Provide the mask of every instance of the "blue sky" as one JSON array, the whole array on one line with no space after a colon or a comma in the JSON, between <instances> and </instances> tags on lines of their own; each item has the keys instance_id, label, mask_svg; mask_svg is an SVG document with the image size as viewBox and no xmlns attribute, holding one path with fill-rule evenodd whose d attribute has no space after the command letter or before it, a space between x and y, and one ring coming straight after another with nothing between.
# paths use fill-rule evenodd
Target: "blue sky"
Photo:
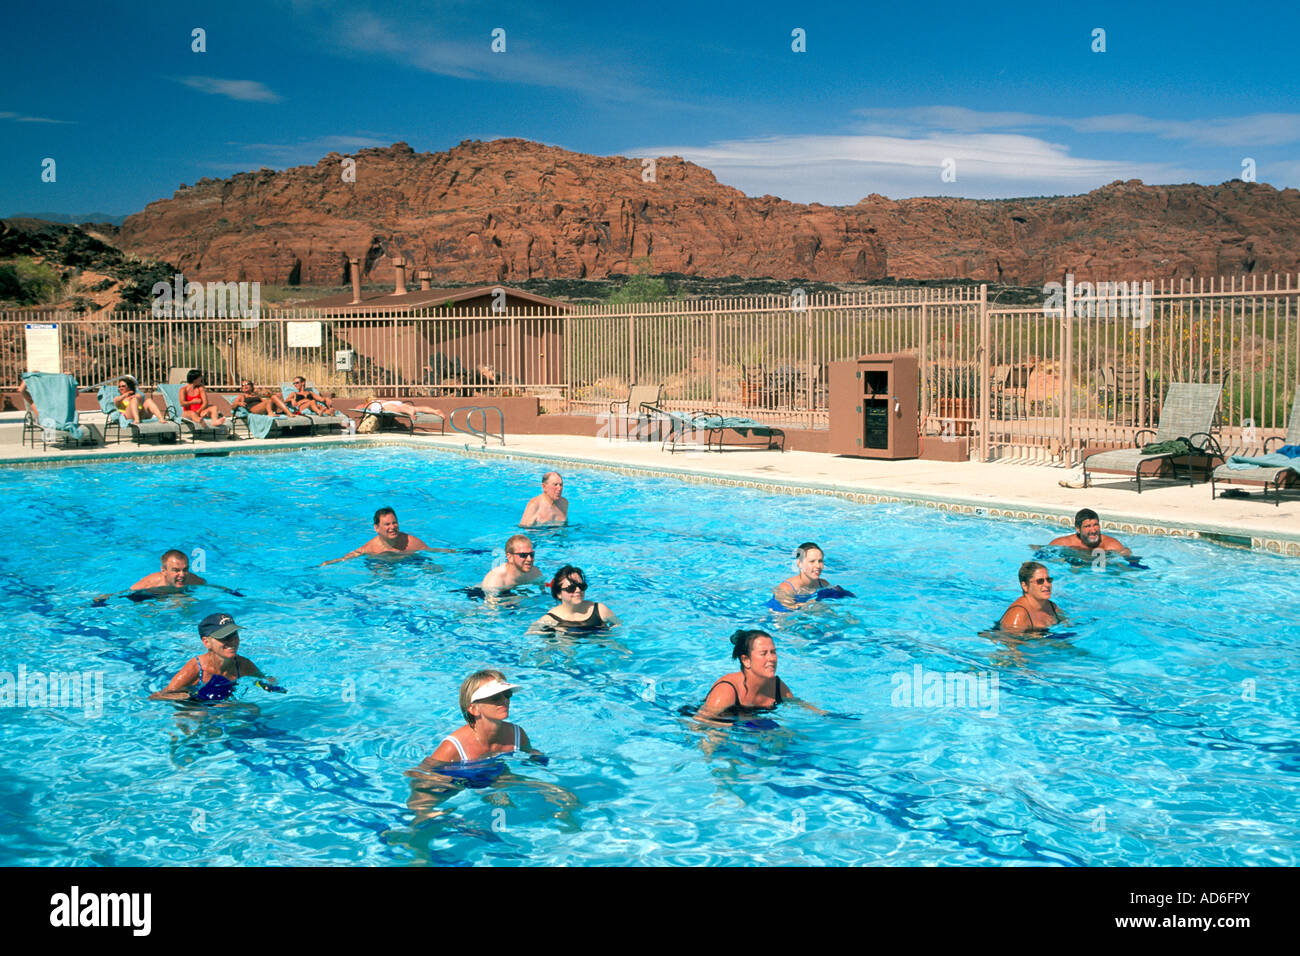
<instances>
[{"instance_id":1,"label":"blue sky","mask_svg":"<svg viewBox=\"0 0 1300 956\"><path fill-rule=\"evenodd\" d=\"M1259 182L1300 187L1300 71L1295 70L1296 5L1099 3L945 4L635 2L618 4L280 0L96 4L55 1L7 6L0 58L0 212L130 213L203 177L313 163L325 154L405 141L418 151L442 151L463 140L516 136L590 154L634 156L682 155L750 195L770 193L793 201L850 204L873 192L891 197L950 195L983 198L1080 193L1117 179L1213 184L1240 177L1249 158ZM206 31L206 52L193 52L192 29ZM490 50L495 29L505 30L505 52ZM44 159L54 159L55 182L42 182ZM795 29L804 31L805 52L793 51ZM1097 29L1104 30L1105 52L1092 52Z\"/></svg>"}]
</instances>

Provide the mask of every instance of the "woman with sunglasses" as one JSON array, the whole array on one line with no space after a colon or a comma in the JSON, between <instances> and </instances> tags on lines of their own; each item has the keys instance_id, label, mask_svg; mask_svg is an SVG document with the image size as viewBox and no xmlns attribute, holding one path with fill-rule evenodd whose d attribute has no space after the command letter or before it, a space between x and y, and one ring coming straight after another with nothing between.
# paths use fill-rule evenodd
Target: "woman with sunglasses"
<instances>
[{"instance_id":1,"label":"woman with sunglasses","mask_svg":"<svg viewBox=\"0 0 1300 956\"><path fill-rule=\"evenodd\" d=\"M124 419L137 424L146 418L146 412L160 421L167 421L166 415L158 406L152 397L142 398L138 392L136 382L131 377L124 377L118 381L119 394L113 401L114 406Z\"/></svg>"},{"instance_id":2,"label":"woman with sunglasses","mask_svg":"<svg viewBox=\"0 0 1300 956\"><path fill-rule=\"evenodd\" d=\"M586 600L587 583L583 572L577 567L566 565L557 572L551 583L551 594L561 603L537 621L534 627L538 629L594 630L612 627L621 623L608 607L597 602Z\"/></svg>"},{"instance_id":3,"label":"woman with sunglasses","mask_svg":"<svg viewBox=\"0 0 1300 956\"><path fill-rule=\"evenodd\" d=\"M999 621L998 628L1005 632L1020 633L1036 631L1043 632L1064 620L1064 615L1051 599L1052 579L1046 567L1038 562L1029 561L1022 564L1018 575L1023 594L1007 608Z\"/></svg>"},{"instance_id":4,"label":"woman with sunglasses","mask_svg":"<svg viewBox=\"0 0 1300 956\"><path fill-rule=\"evenodd\" d=\"M527 734L518 726L507 721L513 691L519 686L507 682L503 673L492 668L472 673L461 685L459 696L460 708L466 722L464 726L442 740L432 755L421 764L421 769L432 769L439 764L472 762L515 751L531 752L531 745Z\"/></svg>"}]
</instances>

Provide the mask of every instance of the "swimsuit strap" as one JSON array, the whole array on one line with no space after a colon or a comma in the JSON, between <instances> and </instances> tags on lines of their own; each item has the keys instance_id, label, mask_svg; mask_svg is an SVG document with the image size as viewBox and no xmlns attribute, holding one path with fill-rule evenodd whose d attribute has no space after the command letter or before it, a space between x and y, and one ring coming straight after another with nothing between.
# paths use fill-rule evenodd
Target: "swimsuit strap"
<instances>
[{"instance_id":1,"label":"swimsuit strap","mask_svg":"<svg viewBox=\"0 0 1300 956\"><path fill-rule=\"evenodd\" d=\"M514 748L516 751L520 750L521 742L520 728L518 725L514 725Z\"/></svg>"},{"instance_id":2,"label":"swimsuit strap","mask_svg":"<svg viewBox=\"0 0 1300 956\"><path fill-rule=\"evenodd\" d=\"M199 682L201 686L203 683L203 669L200 657L196 656L194 660L199 670Z\"/></svg>"},{"instance_id":3,"label":"swimsuit strap","mask_svg":"<svg viewBox=\"0 0 1300 956\"><path fill-rule=\"evenodd\" d=\"M725 679L720 679L710 688L710 692L720 684L725 684L731 688L736 696L736 703L732 706L740 706L740 692L733 683Z\"/></svg>"},{"instance_id":4,"label":"swimsuit strap","mask_svg":"<svg viewBox=\"0 0 1300 956\"><path fill-rule=\"evenodd\" d=\"M459 740L453 736L448 736L443 738L443 742L451 742L457 751L462 762L468 762L467 754Z\"/></svg>"},{"instance_id":5,"label":"swimsuit strap","mask_svg":"<svg viewBox=\"0 0 1300 956\"><path fill-rule=\"evenodd\" d=\"M775 699L775 704L779 704L782 700L781 691L781 681L779 677L776 678Z\"/></svg>"}]
</instances>

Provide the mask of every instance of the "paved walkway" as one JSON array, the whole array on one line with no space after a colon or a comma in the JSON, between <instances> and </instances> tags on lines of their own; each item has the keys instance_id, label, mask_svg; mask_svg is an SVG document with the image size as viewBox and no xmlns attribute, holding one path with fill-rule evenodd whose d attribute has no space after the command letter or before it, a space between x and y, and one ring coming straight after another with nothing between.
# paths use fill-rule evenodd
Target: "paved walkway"
<instances>
[{"instance_id":1,"label":"paved walkway","mask_svg":"<svg viewBox=\"0 0 1300 956\"><path fill-rule=\"evenodd\" d=\"M464 453L536 457L562 470L576 466L642 470L679 475L692 480L718 480L787 491L804 488L866 500L908 500L961 513L1014 516L1067 524L1077 509L1088 506L1101 513L1104 529L1117 533L1192 534L1300 557L1300 497L1293 492L1277 507L1256 492L1246 499L1211 499L1208 482L1191 487L1164 482L1151 485L1139 496L1132 481L1107 479L1087 490L1061 488L1057 482L1073 473L1058 467L1022 464L851 459L814 453L734 450L667 453L656 443L639 443L578 436L508 435L506 448L491 443L486 449L462 436L407 436L391 432L381 435L186 443L182 446L134 446L128 443L95 449L44 452L0 443L0 465L50 465L63 461L145 456L155 460L204 454L286 451L303 447L393 443L440 446Z\"/></svg>"}]
</instances>

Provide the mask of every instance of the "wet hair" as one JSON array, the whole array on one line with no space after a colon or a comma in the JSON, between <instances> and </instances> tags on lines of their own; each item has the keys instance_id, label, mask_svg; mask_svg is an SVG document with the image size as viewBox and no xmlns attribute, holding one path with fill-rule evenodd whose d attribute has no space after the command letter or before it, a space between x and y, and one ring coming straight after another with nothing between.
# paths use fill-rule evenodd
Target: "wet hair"
<instances>
[{"instance_id":1,"label":"wet hair","mask_svg":"<svg viewBox=\"0 0 1300 956\"><path fill-rule=\"evenodd\" d=\"M796 560L802 560L809 550L817 550L824 555L824 551L815 542L805 542L797 547L795 554Z\"/></svg>"},{"instance_id":2,"label":"wet hair","mask_svg":"<svg viewBox=\"0 0 1300 956\"><path fill-rule=\"evenodd\" d=\"M1095 511L1085 508L1078 511L1074 518L1074 526L1076 530L1080 529L1084 521L1091 520L1096 520L1100 522L1098 514Z\"/></svg>"},{"instance_id":3,"label":"wet hair","mask_svg":"<svg viewBox=\"0 0 1300 956\"><path fill-rule=\"evenodd\" d=\"M557 472L552 471L545 473L542 477L542 484L544 485L553 477L562 481L562 476Z\"/></svg>"},{"instance_id":4,"label":"wet hair","mask_svg":"<svg viewBox=\"0 0 1300 956\"><path fill-rule=\"evenodd\" d=\"M187 373L186 380L187 384L192 384L203 376L202 370L192 369Z\"/></svg>"},{"instance_id":5,"label":"wet hair","mask_svg":"<svg viewBox=\"0 0 1300 956\"><path fill-rule=\"evenodd\" d=\"M164 553L160 560L160 565L165 566L170 558L177 557L185 561L188 567L189 560L187 555L182 551L178 549L171 549Z\"/></svg>"},{"instance_id":6,"label":"wet hair","mask_svg":"<svg viewBox=\"0 0 1300 956\"><path fill-rule=\"evenodd\" d=\"M584 573L581 569L571 565L565 565L553 576L550 586L552 597L558 600L561 592L561 585L567 582L571 584L574 578L586 585L587 581Z\"/></svg>"},{"instance_id":7,"label":"wet hair","mask_svg":"<svg viewBox=\"0 0 1300 956\"><path fill-rule=\"evenodd\" d=\"M472 727L476 719L468 710L473 695L480 687L494 679L505 682L505 675L500 671L493 669L485 669L474 672L462 683L459 693L459 706L467 724Z\"/></svg>"},{"instance_id":8,"label":"wet hair","mask_svg":"<svg viewBox=\"0 0 1300 956\"><path fill-rule=\"evenodd\" d=\"M732 657L738 661L743 657L752 657L751 650L754 642L760 638L772 639L770 634L764 631L756 629L741 629L734 632L729 639L733 646Z\"/></svg>"},{"instance_id":9,"label":"wet hair","mask_svg":"<svg viewBox=\"0 0 1300 956\"><path fill-rule=\"evenodd\" d=\"M508 539L505 545L505 549L507 553L511 553L511 549L519 543L525 543L532 544L531 540L527 535L521 534L515 534Z\"/></svg>"},{"instance_id":10,"label":"wet hair","mask_svg":"<svg viewBox=\"0 0 1300 956\"><path fill-rule=\"evenodd\" d=\"M1033 561L1029 561L1022 564L1019 570L1019 580L1022 585L1027 585L1037 570L1047 570L1043 564Z\"/></svg>"},{"instance_id":11,"label":"wet hair","mask_svg":"<svg viewBox=\"0 0 1300 956\"><path fill-rule=\"evenodd\" d=\"M388 514L392 514L396 519L396 515L394 509L390 507L384 507L377 510L374 514L373 521L373 525L377 526L383 517Z\"/></svg>"}]
</instances>

